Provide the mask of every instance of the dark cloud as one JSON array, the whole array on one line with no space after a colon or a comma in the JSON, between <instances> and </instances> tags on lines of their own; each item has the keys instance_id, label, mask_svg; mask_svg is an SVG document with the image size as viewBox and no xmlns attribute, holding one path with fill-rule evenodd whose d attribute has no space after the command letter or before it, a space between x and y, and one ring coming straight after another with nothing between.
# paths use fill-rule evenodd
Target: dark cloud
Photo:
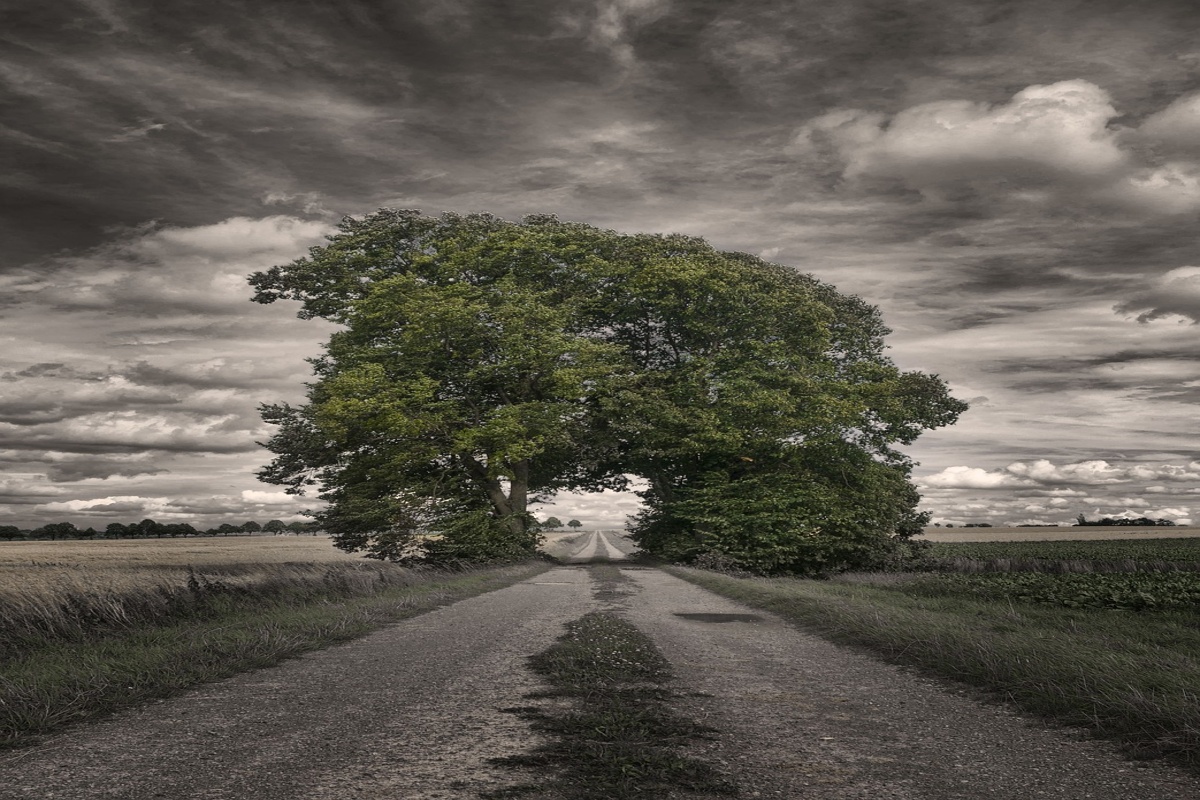
<instances>
[{"instance_id":1,"label":"dark cloud","mask_svg":"<svg viewBox=\"0 0 1200 800\"><path fill-rule=\"evenodd\" d=\"M5 114L0 129L0 306L4 306L0 430L22 454L56 450L57 460L8 465L59 491L106 479L132 486L106 499L164 513L240 513L254 504L237 492L258 491L246 464L227 474L206 464L247 459L264 432L253 410L258 402L300 398L310 356L330 329L291 319L294 308L251 306L244 275L302 255L340 216L386 205L519 216L540 211L622 230L679 231L787 263L882 307L899 362L943 374L962 396L987 396L955 427L918 443L930 474L965 462L990 471L997 458L1087 460L1089 453L1171 447L1167 428L1187 429L1197 347L1176 323L1200 320L1200 242L1192 231L1200 200L1198 11L1183 1L969 0L965 2L628 0L276 3L67 0L24 8L0 33L6 52L0 75ZM182 473L221 501L211 510L175 481ZM948 508L963 496L930 495ZM1060 393L1076 404L1063 420ZM1150 399L1157 419L1140 419Z\"/></svg>"}]
</instances>

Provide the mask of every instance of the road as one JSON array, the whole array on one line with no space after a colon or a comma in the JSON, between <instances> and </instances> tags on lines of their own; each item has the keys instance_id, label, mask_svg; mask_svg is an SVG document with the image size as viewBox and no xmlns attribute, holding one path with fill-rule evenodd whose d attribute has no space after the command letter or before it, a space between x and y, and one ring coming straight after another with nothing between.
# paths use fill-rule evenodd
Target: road
<instances>
[{"instance_id":1,"label":"road","mask_svg":"<svg viewBox=\"0 0 1200 800\"><path fill-rule=\"evenodd\" d=\"M524 721L500 709L531 703L525 696L539 687L524 661L559 636L564 623L595 609L615 610L650 635L674 665L682 688L699 694L678 699L680 711L719 730L717 738L694 747L692 754L724 770L742 787L742 797L933 800L1036 800L1198 800L1195 779L1162 764L1141 765L1123 760L1108 746L1034 723L1001 707L977 703L968 694L808 635L765 613L746 608L658 570L620 563L621 583L600 585L588 568L565 565L501 590L396 623L359 640L231 679L64 733L37 747L0 755L0 799L252 798L256 800L430 800L474 797L479 790L507 785L516 779L486 760L525 751L537 740ZM598 534L576 543L578 558L597 557L624 542Z\"/></svg>"},{"instance_id":2,"label":"road","mask_svg":"<svg viewBox=\"0 0 1200 800\"><path fill-rule=\"evenodd\" d=\"M595 531L583 534L584 538L569 544L564 542L558 546L555 553L565 564L582 564L596 562L621 561L627 560L636 547L628 538L613 531Z\"/></svg>"}]
</instances>

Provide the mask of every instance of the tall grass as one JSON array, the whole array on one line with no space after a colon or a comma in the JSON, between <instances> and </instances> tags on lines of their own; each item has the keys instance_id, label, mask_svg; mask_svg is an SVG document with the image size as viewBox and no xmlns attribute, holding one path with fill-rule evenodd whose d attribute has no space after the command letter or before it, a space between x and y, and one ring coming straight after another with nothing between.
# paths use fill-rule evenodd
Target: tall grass
<instances>
[{"instance_id":1,"label":"tall grass","mask_svg":"<svg viewBox=\"0 0 1200 800\"><path fill-rule=\"evenodd\" d=\"M330 599L369 595L382 590L416 585L430 580L426 575L384 563L363 561L349 563L261 565L229 565L219 573L206 574L190 568L174 572L165 571L140 585L111 586L98 575L90 579L71 578L45 583L26 581L25 591L0 588L0 664L53 643L83 641L149 626L184 620L217 617L236 609L269 602L303 603L318 598Z\"/></svg>"}]
</instances>

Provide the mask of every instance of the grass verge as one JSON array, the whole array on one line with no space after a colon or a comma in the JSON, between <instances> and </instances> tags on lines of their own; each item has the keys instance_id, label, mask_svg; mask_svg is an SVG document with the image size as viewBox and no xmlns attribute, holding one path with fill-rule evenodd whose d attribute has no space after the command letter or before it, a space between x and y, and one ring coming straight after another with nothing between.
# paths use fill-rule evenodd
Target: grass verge
<instances>
[{"instance_id":1,"label":"grass verge","mask_svg":"<svg viewBox=\"0 0 1200 800\"><path fill-rule=\"evenodd\" d=\"M551 687L547 691L531 696L560 702L509 710L530 721L546 740L530 754L495 760L498 764L540 772L547 776L543 782L507 788L483 795L488 798L539 797L567 800L624 800L628 798L735 795L737 790L710 767L680 751L691 741L707 736L713 731L677 714L670 707L672 674L669 664L646 635L612 613L593 612L567 625L567 631L552 647L530 659L531 668Z\"/></svg>"},{"instance_id":2,"label":"grass verge","mask_svg":"<svg viewBox=\"0 0 1200 800\"><path fill-rule=\"evenodd\" d=\"M299 654L358 637L382 625L517 582L549 568L545 563L529 563L452 573L385 570L357 580L359 571L347 567L321 572L301 581L295 572L259 587L234 590L192 575L189 591L162 605L169 613L120 624L121 614L108 615L91 627L60 625L37 642L24 630L18 651L10 651L0 663L0 748L28 745L56 729L155 698L165 697L197 684L221 679L246 670L268 666Z\"/></svg>"},{"instance_id":3,"label":"grass verge","mask_svg":"<svg viewBox=\"0 0 1200 800\"><path fill-rule=\"evenodd\" d=\"M915 666L926 672L974 685L1029 712L1121 742L1133 758L1166 757L1200 774L1200 628L1193 613L1164 611L1148 613L1102 609L1069 609L961 597L906 596L903 581L892 585L785 579L738 578L669 566L667 572L754 607L771 611L841 643L864 646L894 662Z\"/></svg>"}]
</instances>

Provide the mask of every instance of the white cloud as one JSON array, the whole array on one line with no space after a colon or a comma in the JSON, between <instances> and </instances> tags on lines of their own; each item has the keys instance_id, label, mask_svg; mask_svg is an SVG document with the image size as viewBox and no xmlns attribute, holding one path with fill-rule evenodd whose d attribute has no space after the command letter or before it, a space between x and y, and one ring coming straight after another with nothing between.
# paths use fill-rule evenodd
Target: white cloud
<instances>
[{"instance_id":1,"label":"white cloud","mask_svg":"<svg viewBox=\"0 0 1200 800\"><path fill-rule=\"evenodd\" d=\"M966 466L953 466L944 469L939 473L917 479L917 484L922 487L941 488L998 489L1028 484L1011 474L1000 471L992 471Z\"/></svg>"},{"instance_id":2,"label":"white cloud","mask_svg":"<svg viewBox=\"0 0 1200 800\"><path fill-rule=\"evenodd\" d=\"M184 413L119 410L90 413L59 422L22 426L0 423L0 432L14 439L18 436L28 444L60 449L72 448L97 449L158 449L170 451L211 452L229 452L254 449L253 436L264 433L263 429L247 430L236 415L199 415Z\"/></svg>"},{"instance_id":3,"label":"white cloud","mask_svg":"<svg viewBox=\"0 0 1200 800\"><path fill-rule=\"evenodd\" d=\"M1125 482L1129 480L1128 471L1111 465L1102 460L1096 460L1058 466L1044 459L1031 462L1016 462L1007 466L1005 470L1013 475L1033 481L1039 484L1101 485Z\"/></svg>"},{"instance_id":4,"label":"white cloud","mask_svg":"<svg viewBox=\"0 0 1200 800\"><path fill-rule=\"evenodd\" d=\"M284 506L311 505L311 501L303 499L293 495L289 495L284 492L279 492L252 490L242 490L241 495L242 500L249 504L260 505L273 505Z\"/></svg>"},{"instance_id":5,"label":"white cloud","mask_svg":"<svg viewBox=\"0 0 1200 800\"><path fill-rule=\"evenodd\" d=\"M1028 203L1098 203L1145 215L1177 215L1200 210L1200 166L1185 157L1200 155L1200 94L1186 96L1148 119L1138 131L1127 131L1111 123L1119 114L1107 92L1090 81L1076 79L1028 87L1016 93L1009 102L996 105L952 99L914 105L891 116L857 109L837 109L810 121L798 130L790 151L799 156L834 157L841 162L843 176L850 180L873 177L898 179L930 196L938 196L947 187L964 182L987 190L993 197ZM1165 161L1148 160L1127 145L1149 140L1176 157Z\"/></svg>"},{"instance_id":6,"label":"white cloud","mask_svg":"<svg viewBox=\"0 0 1200 800\"><path fill-rule=\"evenodd\" d=\"M1002 469L989 470L964 466L952 467L916 481L923 494L922 507L932 512L937 521L966 522L988 521L997 524L1020 524L1033 521L1024 517L1035 515L1042 522L1067 522L1083 511L1089 518L1112 517L1135 517L1166 518L1178 521L1190 516L1189 498L1200 492L1195 487L1200 481L1200 461L1181 464L1136 462L1117 462L1097 459L1057 464L1047 459L1014 462ZM986 502L974 502L987 490Z\"/></svg>"},{"instance_id":7,"label":"white cloud","mask_svg":"<svg viewBox=\"0 0 1200 800\"><path fill-rule=\"evenodd\" d=\"M994 106L962 100L950 100L927 103L904 109L889 119L880 114L851 110L834 111L811 122L799 131L798 142L828 139L846 162L845 176L871 175L901 178L916 188L934 186L947 181L1021 177L1041 179L1051 176L1092 179L1113 174L1127 161L1107 123L1117 114L1107 93L1087 81L1073 80L1047 85L1035 85L1018 92L1008 104Z\"/></svg>"},{"instance_id":8,"label":"white cloud","mask_svg":"<svg viewBox=\"0 0 1200 800\"><path fill-rule=\"evenodd\" d=\"M271 216L263 218L234 217L209 225L190 227L164 227L137 241L133 249L140 254L155 256L174 256L189 252L207 257L243 259L264 252L293 252L306 243L317 243L330 229L328 223L285 216Z\"/></svg>"},{"instance_id":9,"label":"white cloud","mask_svg":"<svg viewBox=\"0 0 1200 800\"><path fill-rule=\"evenodd\" d=\"M1149 141L1168 151L1196 155L1200 155L1200 91L1178 98L1166 108L1146 118L1138 129L1139 134Z\"/></svg>"}]
</instances>

